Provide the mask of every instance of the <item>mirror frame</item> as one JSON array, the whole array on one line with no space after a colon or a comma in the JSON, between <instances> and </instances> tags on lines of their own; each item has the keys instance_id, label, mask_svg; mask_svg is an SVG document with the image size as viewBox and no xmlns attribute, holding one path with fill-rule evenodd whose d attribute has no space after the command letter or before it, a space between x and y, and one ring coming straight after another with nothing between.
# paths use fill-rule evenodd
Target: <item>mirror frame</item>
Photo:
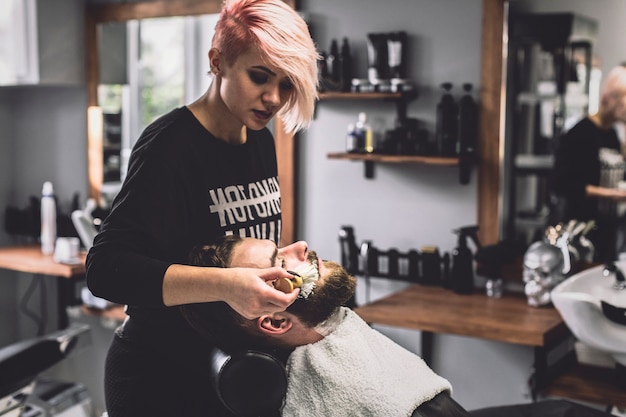
<instances>
[{"instance_id":1,"label":"mirror frame","mask_svg":"<svg viewBox=\"0 0 626 417\"><path fill-rule=\"evenodd\" d=\"M99 61L98 25L107 22L120 22L137 19L176 16L187 16L220 13L223 0L157 0L129 3L87 4L85 17L87 104L90 108L98 105ZM279 180L281 188L282 233L280 245L285 245L295 241L295 204L294 135L286 133L282 122L276 117L274 135L276 146ZM89 196L100 201L103 182L102 161L103 153L101 140L88 133L88 174ZM87 132L93 132L100 127L87 115ZM284 0L289 5L295 9L295 0Z\"/></svg>"},{"instance_id":2,"label":"mirror frame","mask_svg":"<svg viewBox=\"0 0 626 417\"><path fill-rule=\"evenodd\" d=\"M506 44L508 9L508 0L483 0L481 59L480 119L477 212L480 240L482 244L496 243L500 238L500 225L501 205L500 196L501 146L504 140L504 123ZM148 2L88 5L86 9L86 58L87 96L88 106L97 106L97 92L99 80L97 25L101 23L145 18L218 13L221 7L221 0L158 0ZM286 134L278 118L275 135L280 183L283 191L281 198L283 221L282 245L295 241L295 187L296 173L294 165L295 160L293 135ZM89 139L88 144L88 154L89 196L99 201L102 186L102 169L93 171L90 166L102 167L102 146ZM295 0L285 1L295 8ZM88 133L91 126L88 118Z\"/></svg>"},{"instance_id":3,"label":"mirror frame","mask_svg":"<svg viewBox=\"0 0 626 417\"><path fill-rule=\"evenodd\" d=\"M504 138L504 120L506 96L506 64L508 43L508 0L483 0L482 34L481 47L481 75L478 186L477 210L478 214L479 236L481 244L486 245L496 243L500 240L502 204L500 193Z\"/></svg>"}]
</instances>

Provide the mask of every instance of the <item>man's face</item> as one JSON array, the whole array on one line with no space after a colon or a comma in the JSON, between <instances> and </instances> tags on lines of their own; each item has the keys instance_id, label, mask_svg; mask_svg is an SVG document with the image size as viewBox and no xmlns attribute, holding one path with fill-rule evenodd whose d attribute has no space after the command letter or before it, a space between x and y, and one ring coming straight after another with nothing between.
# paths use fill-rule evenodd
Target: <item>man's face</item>
<instances>
[{"instance_id":1,"label":"man's face","mask_svg":"<svg viewBox=\"0 0 626 417\"><path fill-rule=\"evenodd\" d=\"M314 251L309 251L307 243L302 240L281 248L277 248L275 244L269 240L263 240L251 238L244 238L233 250L231 254L231 266L236 267L242 267L265 268L278 266L288 270L293 270L297 266L307 262L316 263L321 277L325 277L328 272L328 268L318 258Z\"/></svg>"}]
</instances>

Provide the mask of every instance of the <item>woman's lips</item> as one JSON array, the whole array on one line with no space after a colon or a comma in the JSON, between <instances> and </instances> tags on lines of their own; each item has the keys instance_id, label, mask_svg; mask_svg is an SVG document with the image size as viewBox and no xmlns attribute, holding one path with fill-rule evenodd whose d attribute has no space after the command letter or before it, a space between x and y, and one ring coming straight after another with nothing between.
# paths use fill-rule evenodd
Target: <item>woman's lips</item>
<instances>
[{"instance_id":1,"label":"woman's lips","mask_svg":"<svg viewBox=\"0 0 626 417\"><path fill-rule=\"evenodd\" d=\"M273 113L269 111L267 111L253 110L253 111L257 118L264 120L267 120L271 118Z\"/></svg>"}]
</instances>

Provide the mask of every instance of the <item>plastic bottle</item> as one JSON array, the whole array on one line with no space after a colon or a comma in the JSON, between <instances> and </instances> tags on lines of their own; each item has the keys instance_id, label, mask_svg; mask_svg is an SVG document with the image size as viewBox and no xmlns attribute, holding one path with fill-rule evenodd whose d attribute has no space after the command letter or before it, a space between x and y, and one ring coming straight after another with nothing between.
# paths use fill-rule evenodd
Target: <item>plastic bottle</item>
<instances>
[{"instance_id":1,"label":"plastic bottle","mask_svg":"<svg viewBox=\"0 0 626 417\"><path fill-rule=\"evenodd\" d=\"M329 74L333 82L339 83L341 78L340 57L338 44L336 39L332 39L331 44L330 51L327 57L327 62Z\"/></svg>"},{"instance_id":2,"label":"plastic bottle","mask_svg":"<svg viewBox=\"0 0 626 417\"><path fill-rule=\"evenodd\" d=\"M351 122L348 126L346 136L346 143L345 145L347 153L353 153L358 151L358 139L356 131L355 124Z\"/></svg>"},{"instance_id":3,"label":"plastic bottle","mask_svg":"<svg viewBox=\"0 0 626 417\"><path fill-rule=\"evenodd\" d=\"M462 85L465 93L459 101L458 108L458 141L457 154L461 157L460 178L461 185L469 183L471 163L476 155L478 139L478 107L471 94L472 87L472 83L466 83Z\"/></svg>"},{"instance_id":4,"label":"plastic bottle","mask_svg":"<svg viewBox=\"0 0 626 417\"><path fill-rule=\"evenodd\" d=\"M474 276L473 255L467 244L467 238L469 237L477 241L476 233L478 229L477 226L459 228L454 232L458 234L458 242L452 253L452 266L450 280L450 286L454 292L461 294L468 294L474 292Z\"/></svg>"},{"instance_id":5,"label":"plastic bottle","mask_svg":"<svg viewBox=\"0 0 626 417\"><path fill-rule=\"evenodd\" d=\"M342 91L346 92L350 91L351 87L351 82L353 77L352 70L352 60L350 48L347 38L343 38L341 50L341 79Z\"/></svg>"},{"instance_id":6,"label":"plastic bottle","mask_svg":"<svg viewBox=\"0 0 626 417\"><path fill-rule=\"evenodd\" d=\"M437 105L436 128L436 141L438 149L438 154L442 156L455 156L457 153L457 106L450 92L452 88L452 84L447 82L440 85L445 90L440 101Z\"/></svg>"},{"instance_id":7,"label":"plastic bottle","mask_svg":"<svg viewBox=\"0 0 626 417\"><path fill-rule=\"evenodd\" d=\"M358 138L358 142L363 144L362 148L364 152L369 153L374 152L373 133L372 129L368 122L367 118L367 114L364 112L359 112L357 123L355 124L356 134Z\"/></svg>"},{"instance_id":8,"label":"plastic bottle","mask_svg":"<svg viewBox=\"0 0 626 417\"><path fill-rule=\"evenodd\" d=\"M42 253L46 255L52 255L55 249L56 233L56 205L53 186L51 182L48 181L43 184L41 202L41 237L40 235Z\"/></svg>"}]
</instances>

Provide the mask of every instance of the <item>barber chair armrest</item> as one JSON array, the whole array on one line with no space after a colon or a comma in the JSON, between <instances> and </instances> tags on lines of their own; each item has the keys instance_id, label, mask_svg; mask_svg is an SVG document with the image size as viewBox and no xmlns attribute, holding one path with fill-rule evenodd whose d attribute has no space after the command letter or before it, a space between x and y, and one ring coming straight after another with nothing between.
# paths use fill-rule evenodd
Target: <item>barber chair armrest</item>
<instances>
[{"instance_id":1,"label":"barber chair armrest","mask_svg":"<svg viewBox=\"0 0 626 417\"><path fill-rule=\"evenodd\" d=\"M37 375L66 357L75 345L79 335L88 331L90 326L82 325L72 325L71 327L51 333L47 335L22 341L16 342L0 349L0 399L30 383Z\"/></svg>"},{"instance_id":2,"label":"barber chair armrest","mask_svg":"<svg viewBox=\"0 0 626 417\"><path fill-rule=\"evenodd\" d=\"M284 364L277 358L269 353L253 350L249 350L228 354L217 348L213 348L210 353L211 380L213 387L224 406L237 417L278 416L287 388L287 378Z\"/></svg>"}]
</instances>

